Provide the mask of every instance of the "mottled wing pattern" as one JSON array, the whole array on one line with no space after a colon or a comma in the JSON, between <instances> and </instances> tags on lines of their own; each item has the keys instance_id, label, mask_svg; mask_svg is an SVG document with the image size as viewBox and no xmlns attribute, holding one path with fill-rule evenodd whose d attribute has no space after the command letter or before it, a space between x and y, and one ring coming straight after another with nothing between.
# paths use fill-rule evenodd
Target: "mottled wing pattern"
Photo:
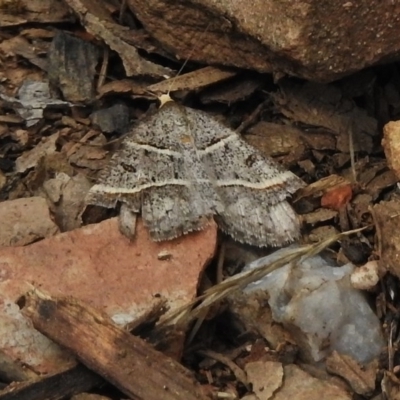
<instances>
[{"instance_id":1,"label":"mottled wing pattern","mask_svg":"<svg viewBox=\"0 0 400 400\"><path fill-rule=\"evenodd\" d=\"M132 213L140 212L154 240L168 240L194 230L202 229L215 212L216 205L213 199L213 189L198 157L185 113L175 109L172 103L162 108L158 113L141 122L123 142L120 150L113 155L110 164L101 174L96 185L92 187L87 198L87 203L108 207L115 207L118 202L123 204L120 216L120 229L128 236L134 236L134 226L128 231L134 220Z\"/></svg>"},{"instance_id":2,"label":"mottled wing pattern","mask_svg":"<svg viewBox=\"0 0 400 400\"><path fill-rule=\"evenodd\" d=\"M214 214L222 229L239 241L259 246L280 245L295 240L299 235L300 229L297 216L285 199L303 185L303 182L289 171L285 171L244 142L236 133L205 113L189 109L170 102L165 105L154 115L140 123L124 141L121 149L113 155L110 165L102 172L98 182L90 191L86 202L113 208L121 202L120 229L128 236L133 236L135 215L140 212L154 240L168 240L192 231L202 229Z\"/></svg>"},{"instance_id":3,"label":"mottled wing pattern","mask_svg":"<svg viewBox=\"0 0 400 400\"><path fill-rule=\"evenodd\" d=\"M267 246L281 246L297 239L300 234L300 225L298 217L292 208L286 200L281 201L274 204L268 204L266 200L268 196L264 193L258 190L246 188L230 187L232 188L223 188L221 196L224 198L226 206L223 212L216 217L216 221L221 229L238 241L261 247Z\"/></svg>"},{"instance_id":4,"label":"mottled wing pattern","mask_svg":"<svg viewBox=\"0 0 400 400\"><path fill-rule=\"evenodd\" d=\"M279 165L263 155L240 138L236 133L205 113L191 110L189 111L191 119L197 119L195 134L198 152L201 156L203 164L211 167L215 190L223 206L222 210L217 213L216 219L220 228L239 241L259 246L273 245L278 246L295 240L300 235L300 224L297 216L286 200L290 194L304 186L304 182L291 172L283 170Z\"/></svg>"}]
</instances>

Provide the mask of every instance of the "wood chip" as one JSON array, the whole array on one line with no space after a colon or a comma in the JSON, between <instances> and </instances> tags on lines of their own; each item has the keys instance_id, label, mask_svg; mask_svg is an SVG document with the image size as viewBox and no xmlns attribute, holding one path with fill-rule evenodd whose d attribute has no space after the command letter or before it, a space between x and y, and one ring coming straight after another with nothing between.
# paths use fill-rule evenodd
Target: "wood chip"
<instances>
[{"instance_id":1,"label":"wood chip","mask_svg":"<svg viewBox=\"0 0 400 400\"><path fill-rule=\"evenodd\" d=\"M193 90L202 88L207 86L227 79L236 75L236 72L228 69L223 69L210 66L188 73L148 86L147 90L153 93L160 93L162 94L180 90Z\"/></svg>"},{"instance_id":2,"label":"wood chip","mask_svg":"<svg viewBox=\"0 0 400 400\"><path fill-rule=\"evenodd\" d=\"M119 328L106 316L76 300L64 298L51 298L35 291L29 294L24 312L32 321L35 328L75 354L79 360L117 387L129 397L150 400L176 400L180 399L191 400L205 399L198 384L191 375L181 364L157 351L144 341Z\"/></svg>"},{"instance_id":3,"label":"wood chip","mask_svg":"<svg viewBox=\"0 0 400 400\"><path fill-rule=\"evenodd\" d=\"M75 12L80 18L81 22L88 32L98 38L103 39L106 44L120 56L123 62L127 76L143 75L147 75L164 79L170 76L172 71L167 68L162 67L145 59L140 56L136 48L124 40L125 28L113 22L112 16L108 14L101 0L94 0L90 1L80 0L66 0L66 2Z\"/></svg>"},{"instance_id":4,"label":"wood chip","mask_svg":"<svg viewBox=\"0 0 400 400\"><path fill-rule=\"evenodd\" d=\"M2 391L0 391L0 400L41 400L45 399L60 400L68 397L91 389L105 382L102 378L82 365L78 365L60 373L48 375L36 380L18 383L14 383L10 385Z\"/></svg>"},{"instance_id":5,"label":"wood chip","mask_svg":"<svg viewBox=\"0 0 400 400\"><path fill-rule=\"evenodd\" d=\"M326 359L326 365L327 371L340 376L346 380L357 394L364 395L370 395L375 389L376 373L378 368L377 361L373 362L367 367L359 365L356 361L349 356L341 354L335 351Z\"/></svg>"}]
</instances>

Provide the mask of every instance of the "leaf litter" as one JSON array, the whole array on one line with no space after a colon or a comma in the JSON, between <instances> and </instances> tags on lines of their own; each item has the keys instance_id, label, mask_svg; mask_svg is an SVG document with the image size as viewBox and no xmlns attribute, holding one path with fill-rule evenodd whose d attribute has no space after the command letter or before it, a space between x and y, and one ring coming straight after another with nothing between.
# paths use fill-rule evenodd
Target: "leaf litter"
<instances>
[{"instance_id":1,"label":"leaf litter","mask_svg":"<svg viewBox=\"0 0 400 400\"><path fill-rule=\"evenodd\" d=\"M286 78L274 83L270 77L241 71L229 71L209 66L187 65L181 76L165 81L181 64L149 38L142 27L127 28L114 21L119 9L111 6L100 11L96 2L67 1L69 5L81 19L69 32L62 32L84 48L95 48L92 61L84 59L82 50L75 54L77 63L61 74L61 60L69 60L70 54L53 51L59 37L43 24L41 32L2 30L7 39L0 48L2 60L1 77L2 115L0 121L0 168L7 181L1 187L2 202L38 196L46 199L52 220L62 232L78 228L85 195L98 174L104 168L127 130L111 112L101 123L93 116L119 102L128 112L123 121L141 120L148 114L153 93L172 88L179 103L212 113L234 129L238 128L244 140L289 168L309 185L295 194L291 202L304 222L302 241L306 243L330 236L316 244L308 244L289 259L279 260L279 266L329 246L331 257L343 263L360 260L377 260L380 266L380 285L371 289L371 298L379 302L384 314L389 308L397 309L396 299L391 294L399 276L396 221L399 214L397 178L389 168L397 159L394 142L385 148L387 160L380 145L382 125L398 118L399 106L395 72L387 78L383 90L379 78L383 71L378 67L354 75L352 92L345 80L332 84L302 83ZM227 313L223 298L258 277L242 275L229 276L245 263L266 254L265 250L254 249L234 243L235 256L227 252L223 261L223 282L208 289L196 300L192 299L180 320L185 327L195 318L201 318L193 341L183 349L183 342L177 347L184 350L184 363L195 371L199 381L217 390L243 395L246 391L233 371L224 368L222 359L203 371L199 366L196 348L205 348L226 356L238 346L248 345L230 361L250 372L249 362L264 363L264 368L283 364L284 376L300 374L303 380L318 379L303 371L291 370L299 362L294 349L297 345L288 336L274 346L259 337L249 335L226 323ZM18 90L29 81L44 85L50 79L52 94L44 99L33 125L23 123L27 114L21 114L21 106L30 109L18 97ZM374 376L350 384L354 391L368 397L376 389ZM355 378L340 366L351 362L338 359L330 362L328 370L349 382ZM157 250L155 261L165 266L176 258L172 247L166 257L156 257L166 249ZM214 258L203 281L215 282L213 276L217 262ZM171 314L163 317L158 329L171 332L166 323L172 319ZM53 17L58 22L71 22L71 13L61 14ZM396 324L394 319L384 330L388 337L395 334ZM214 333L219 326L230 339L225 341ZM368 88L372 84L381 94L374 98ZM332 238L331 232L341 232L353 229L348 238L340 233ZM263 340L263 351L256 352L256 340ZM391 364L396 357L395 348L389 347ZM18 130L26 131L25 140L18 140ZM278 266L273 264L258 272L263 274ZM9 20L8 24L23 23L23 18ZM43 55L55 59L52 63L43 62ZM10 228L8 243L17 235ZM27 238L34 230L32 224L25 234ZM61 107L51 107L53 101L60 102ZM82 25L91 35L81 34ZM393 377L388 387L397 387ZM26 19L34 18L26 8ZM220 242L231 240L221 234ZM282 363L286 356L292 364ZM99 45L98 39L104 40L105 45ZM37 21L45 24L50 18ZM387 379L393 371L389 367ZM275 390L279 393L279 381Z\"/></svg>"}]
</instances>

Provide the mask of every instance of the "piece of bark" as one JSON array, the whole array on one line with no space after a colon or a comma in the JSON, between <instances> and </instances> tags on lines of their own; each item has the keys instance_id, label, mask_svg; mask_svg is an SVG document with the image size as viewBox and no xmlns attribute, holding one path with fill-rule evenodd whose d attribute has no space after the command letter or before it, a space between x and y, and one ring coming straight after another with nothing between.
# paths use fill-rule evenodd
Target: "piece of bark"
<instances>
[{"instance_id":1,"label":"piece of bark","mask_svg":"<svg viewBox=\"0 0 400 400\"><path fill-rule=\"evenodd\" d=\"M236 79L232 79L219 85L214 85L208 88L206 88L200 96L200 100L202 104L211 104L216 102L230 105L237 102L246 100L248 98L254 93L262 88L265 84L265 76L261 75L251 75L241 74Z\"/></svg>"},{"instance_id":2,"label":"piece of bark","mask_svg":"<svg viewBox=\"0 0 400 400\"><path fill-rule=\"evenodd\" d=\"M91 389L99 385L104 382L102 378L82 365L78 365L63 372L47 376L37 380L19 383L10 385L0 392L0 400L54 400L63 399L68 397Z\"/></svg>"},{"instance_id":3,"label":"piece of bark","mask_svg":"<svg viewBox=\"0 0 400 400\"><path fill-rule=\"evenodd\" d=\"M115 23L112 17L108 12L102 1L96 0L66 0L66 2L80 18L81 23L89 33L99 39L101 39L114 51L121 57L125 70L127 76L132 76L143 75L161 78L169 77L172 71L167 68L162 67L141 57L135 47L130 44L131 35L131 31L120 25Z\"/></svg>"},{"instance_id":4,"label":"piece of bark","mask_svg":"<svg viewBox=\"0 0 400 400\"><path fill-rule=\"evenodd\" d=\"M357 394L368 396L375 390L376 377L378 369L377 361L376 360L365 366L359 364L351 357L347 355L341 354L335 351L326 359L326 367L328 372L339 376L346 380Z\"/></svg>"},{"instance_id":5,"label":"piece of bark","mask_svg":"<svg viewBox=\"0 0 400 400\"><path fill-rule=\"evenodd\" d=\"M267 292L260 290L250 294L244 294L240 291L234 292L228 299L230 309L235 320L240 321L240 325L243 325L245 332L260 335L265 338L268 343L269 347L275 351L283 351L290 344L295 343L288 331L284 329L282 325L274 322L271 309L268 304L268 296Z\"/></svg>"},{"instance_id":6,"label":"piece of bark","mask_svg":"<svg viewBox=\"0 0 400 400\"><path fill-rule=\"evenodd\" d=\"M384 190L397 184L398 178L395 173L395 172L391 170L387 170L382 173L378 174L375 178L370 181L366 187L366 192L372 196L374 200L378 199L382 194Z\"/></svg>"},{"instance_id":7,"label":"piece of bark","mask_svg":"<svg viewBox=\"0 0 400 400\"><path fill-rule=\"evenodd\" d=\"M323 128L319 129L314 127L310 129L303 129L301 136L304 141L311 149L324 151L325 150L331 150L336 151L336 139L332 133L327 131Z\"/></svg>"},{"instance_id":8,"label":"piece of bark","mask_svg":"<svg viewBox=\"0 0 400 400\"><path fill-rule=\"evenodd\" d=\"M310 242L319 242L327 239L328 238L338 234L340 232L333 226L328 225L326 226L321 226L311 230L306 240Z\"/></svg>"},{"instance_id":9,"label":"piece of bark","mask_svg":"<svg viewBox=\"0 0 400 400\"><path fill-rule=\"evenodd\" d=\"M308 147L302 137L302 131L295 127L286 125L260 121L246 132L244 139L253 146L261 151L265 154L271 157L277 158L281 163L287 167L295 165L299 161L305 158Z\"/></svg>"},{"instance_id":10,"label":"piece of bark","mask_svg":"<svg viewBox=\"0 0 400 400\"><path fill-rule=\"evenodd\" d=\"M114 325L108 317L91 308L84 306L80 301L63 298L51 298L35 291L30 293L26 298L27 302L23 311L32 321L35 328L56 342L73 352L80 361L120 389L125 394L135 399L157 400L204 399L200 386L182 365L152 348L149 344Z\"/></svg>"},{"instance_id":11,"label":"piece of bark","mask_svg":"<svg viewBox=\"0 0 400 400\"><path fill-rule=\"evenodd\" d=\"M325 177L320 179L310 184L304 188L299 189L294 196L293 201L296 202L304 198L318 198L322 196L327 192L332 189L340 186L350 184L351 182L341 176L334 174Z\"/></svg>"},{"instance_id":12,"label":"piece of bark","mask_svg":"<svg viewBox=\"0 0 400 400\"><path fill-rule=\"evenodd\" d=\"M112 96L116 94L121 95L119 94L131 95L133 98L138 97L150 99L154 99L154 95L147 92L147 83L143 79L139 80L129 79L122 79L120 80L114 80L105 84L98 88L98 94L97 98L100 99L106 96Z\"/></svg>"},{"instance_id":13,"label":"piece of bark","mask_svg":"<svg viewBox=\"0 0 400 400\"><path fill-rule=\"evenodd\" d=\"M369 116L365 110L353 104L352 100L346 99L338 88L332 85L326 85L309 82L302 84L297 84L289 80L284 80L279 85L281 90L272 94L272 99L277 110L294 123L300 123L319 128L320 133L324 130L335 136L336 140L336 147L339 152L350 153L350 142L352 139L354 151L362 151L370 154L374 149L374 142L378 135L378 123L376 119ZM323 149L333 147L332 136L324 145L316 146ZM352 137L350 137L350 131L352 131Z\"/></svg>"},{"instance_id":14,"label":"piece of bark","mask_svg":"<svg viewBox=\"0 0 400 400\"><path fill-rule=\"evenodd\" d=\"M320 208L316 210L302 215L302 221L306 224L310 225L314 225L332 220L338 216L338 212L334 210L332 210L325 208Z\"/></svg>"},{"instance_id":15,"label":"piece of bark","mask_svg":"<svg viewBox=\"0 0 400 400\"><path fill-rule=\"evenodd\" d=\"M52 220L46 200L40 197L25 198L5 201L0 203L0 219L1 223L0 236L0 247L17 246L23 246L42 239L46 237L50 237L59 232L59 228Z\"/></svg>"},{"instance_id":16,"label":"piece of bark","mask_svg":"<svg viewBox=\"0 0 400 400\"><path fill-rule=\"evenodd\" d=\"M21 35L18 36L14 36L9 39L2 41L0 45L0 51L6 54L12 55L11 54L20 56L26 59L31 63L36 66L45 71L47 70L47 60L41 56L42 51L47 49L42 49L40 45L35 45L33 46L31 42ZM0 3L0 9L1 7L1 1ZM48 45L42 46L44 47ZM0 24L1 27L1 21Z\"/></svg>"},{"instance_id":17,"label":"piece of bark","mask_svg":"<svg viewBox=\"0 0 400 400\"><path fill-rule=\"evenodd\" d=\"M236 75L235 71L227 69L224 69L208 66L201 69L197 70L153 84L147 87L147 90L153 93L162 94L180 90L194 90L206 87L217 82L223 81Z\"/></svg>"},{"instance_id":18,"label":"piece of bark","mask_svg":"<svg viewBox=\"0 0 400 400\"><path fill-rule=\"evenodd\" d=\"M51 44L48 55L48 76L51 84L61 90L64 99L73 102L89 102L95 97L95 87L94 85L97 65L99 60L99 49L93 44L60 31L55 36Z\"/></svg>"},{"instance_id":19,"label":"piece of bark","mask_svg":"<svg viewBox=\"0 0 400 400\"><path fill-rule=\"evenodd\" d=\"M52 155L56 153L56 143L59 137L59 133L55 133L50 136L44 138L30 150L25 152L19 157L17 159L15 163L15 168L16 172L21 173L25 173L29 169L37 167L40 162L44 157Z\"/></svg>"},{"instance_id":20,"label":"piece of bark","mask_svg":"<svg viewBox=\"0 0 400 400\"><path fill-rule=\"evenodd\" d=\"M70 23L75 20L67 6L63 0L17 0L12 0L10 1L0 1L0 6L1 10L0 15L0 26L3 28L9 26L15 26L28 23L32 24L37 23L46 24L59 23Z\"/></svg>"}]
</instances>

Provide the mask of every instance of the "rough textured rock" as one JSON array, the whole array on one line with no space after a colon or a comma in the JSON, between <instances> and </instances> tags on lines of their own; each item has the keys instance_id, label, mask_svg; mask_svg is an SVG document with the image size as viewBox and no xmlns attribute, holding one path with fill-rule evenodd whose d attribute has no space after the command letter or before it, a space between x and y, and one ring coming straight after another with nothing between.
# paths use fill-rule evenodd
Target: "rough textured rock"
<instances>
[{"instance_id":1,"label":"rough textured rock","mask_svg":"<svg viewBox=\"0 0 400 400\"><path fill-rule=\"evenodd\" d=\"M399 278L400 278L400 232L398 228L399 227L400 207L400 201L398 199L390 201L382 201L378 204L374 205L373 209L379 246L380 264L383 269L388 271Z\"/></svg>"},{"instance_id":2,"label":"rough textured rock","mask_svg":"<svg viewBox=\"0 0 400 400\"><path fill-rule=\"evenodd\" d=\"M382 143L387 160L389 166L393 171L398 179L400 179L400 121L391 121L385 125L383 129L384 139L383 137Z\"/></svg>"},{"instance_id":3,"label":"rough textured rock","mask_svg":"<svg viewBox=\"0 0 400 400\"><path fill-rule=\"evenodd\" d=\"M400 3L395 1L382 2L378 0L321 2L317 0L172 0L128 0L128 4L148 31L174 54L181 58L189 58L202 62L227 65L267 72L283 73L318 81L331 81L376 63L393 59L399 56L400 44L397 39L400 13Z\"/></svg>"}]
</instances>

